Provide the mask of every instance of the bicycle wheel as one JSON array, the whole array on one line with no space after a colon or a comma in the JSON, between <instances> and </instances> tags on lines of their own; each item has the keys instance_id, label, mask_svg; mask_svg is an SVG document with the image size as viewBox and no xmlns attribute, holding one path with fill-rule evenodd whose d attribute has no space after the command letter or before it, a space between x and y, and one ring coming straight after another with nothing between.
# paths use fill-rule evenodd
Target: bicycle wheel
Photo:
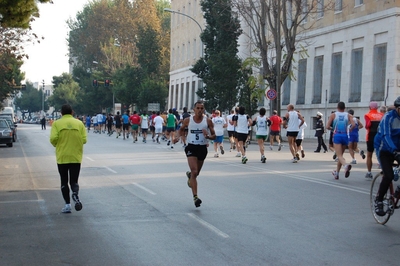
<instances>
[{"instance_id":1,"label":"bicycle wheel","mask_svg":"<svg viewBox=\"0 0 400 266\"><path fill-rule=\"evenodd\" d=\"M380 184L383 177L383 173L381 172L376 175L373 179L371 184L370 197L370 203L371 211L376 222L383 225L387 223L391 215L393 214L394 210L394 203L390 194L390 193L389 189L388 191L383 198L384 210L386 212L385 216L378 216L375 212L375 200L378 193Z\"/></svg>"}]
</instances>

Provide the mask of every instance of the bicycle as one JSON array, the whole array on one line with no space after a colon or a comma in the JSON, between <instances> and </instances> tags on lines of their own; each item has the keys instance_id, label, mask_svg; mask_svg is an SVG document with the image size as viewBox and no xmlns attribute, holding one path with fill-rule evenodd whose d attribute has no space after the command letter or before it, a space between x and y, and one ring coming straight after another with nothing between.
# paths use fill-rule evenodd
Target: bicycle
<instances>
[{"instance_id":1,"label":"bicycle","mask_svg":"<svg viewBox=\"0 0 400 266\"><path fill-rule=\"evenodd\" d=\"M384 210L386 214L383 216L378 216L375 212L375 200L377 196L379 189L380 184L383 177L383 171L379 172L373 179L371 184L370 197L370 203L371 209L373 216L377 223L383 225L387 223L389 219L393 214L395 210L400 208L399 199L394 197L394 189L393 180L390 184L388 191L385 195L383 199ZM398 164L393 164L393 171L399 171L400 169Z\"/></svg>"}]
</instances>

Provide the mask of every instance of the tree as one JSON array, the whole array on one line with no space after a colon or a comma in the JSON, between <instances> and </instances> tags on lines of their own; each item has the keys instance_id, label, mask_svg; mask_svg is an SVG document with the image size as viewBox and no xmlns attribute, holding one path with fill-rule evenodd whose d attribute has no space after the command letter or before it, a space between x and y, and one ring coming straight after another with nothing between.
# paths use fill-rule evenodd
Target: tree
<instances>
[{"instance_id":1,"label":"tree","mask_svg":"<svg viewBox=\"0 0 400 266\"><path fill-rule=\"evenodd\" d=\"M31 117L31 113L40 111L42 108L43 91L33 87L33 84L27 80L26 85L26 90L22 92L21 91L21 96L16 97L15 102L16 107L20 109L22 113L28 113L28 117ZM45 110L47 110L48 106L46 102L45 103Z\"/></svg>"},{"instance_id":2,"label":"tree","mask_svg":"<svg viewBox=\"0 0 400 266\"><path fill-rule=\"evenodd\" d=\"M241 33L240 24L238 18L232 11L232 4L231 0L203 0L201 4L206 22L206 27L201 35L201 39L205 46L204 57L200 58L190 70L205 82L205 86L197 91L197 95L205 100L206 108L211 109L229 110L236 104L238 95L238 87L239 71L241 66L241 62L237 55L238 49L238 38Z\"/></svg>"},{"instance_id":3,"label":"tree","mask_svg":"<svg viewBox=\"0 0 400 266\"><path fill-rule=\"evenodd\" d=\"M17 59L13 54L9 53L0 53L0 80L2 81L0 84L0 102L9 97L14 97L18 89L16 89L16 85L20 83L24 78L24 74L20 70L21 64L22 66L22 61Z\"/></svg>"},{"instance_id":4,"label":"tree","mask_svg":"<svg viewBox=\"0 0 400 266\"><path fill-rule=\"evenodd\" d=\"M6 28L20 28L27 29L30 25L30 23L33 17L39 17L38 9L36 0L0 0L0 23L1 27ZM51 2L51 0L39 0L40 3L44 3Z\"/></svg>"},{"instance_id":5,"label":"tree","mask_svg":"<svg viewBox=\"0 0 400 266\"><path fill-rule=\"evenodd\" d=\"M47 100L50 106L53 106L56 111L61 110L61 106L64 104L69 104L75 106L78 101L78 94L80 90L78 83L72 80L72 78L69 74L63 73L63 75L59 77L53 77L53 81L54 87L53 93Z\"/></svg>"},{"instance_id":6,"label":"tree","mask_svg":"<svg viewBox=\"0 0 400 266\"><path fill-rule=\"evenodd\" d=\"M154 79L150 78L146 78L141 84L138 100L138 106L139 110L143 111L147 111L148 103L159 103L160 105L160 110L165 110L166 103L166 99L168 95L168 86L162 80L158 81Z\"/></svg>"},{"instance_id":7,"label":"tree","mask_svg":"<svg viewBox=\"0 0 400 266\"><path fill-rule=\"evenodd\" d=\"M290 75L292 65L295 52L302 47L300 43L305 41L305 36L301 34L315 27L316 20L306 21L314 16L320 16L321 12L332 9L335 1L329 0L283 0L279 1L273 0L236 0L235 5L248 26L250 30L249 38L256 48L261 58L262 66L262 77L267 80L269 87L277 90L277 97L272 107L280 113L281 105L280 94L281 96L281 86L286 78Z\"/></svg>"}]
</instances>

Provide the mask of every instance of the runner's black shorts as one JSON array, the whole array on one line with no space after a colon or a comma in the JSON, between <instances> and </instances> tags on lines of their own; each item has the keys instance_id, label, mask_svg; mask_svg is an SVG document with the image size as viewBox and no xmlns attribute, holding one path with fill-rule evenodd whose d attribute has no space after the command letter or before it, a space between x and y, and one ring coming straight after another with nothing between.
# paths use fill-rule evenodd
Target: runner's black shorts
<instances>
[{"instance_id":1,"label":"runner's black shorts","mask_svg":"<svg viewBox=\"0 0 400 266\"><path fill-rule=\"evenodd\" d=\"M185 153L187 157L198 157L196 158L200 161L204 161L207 156L208 152L207 146L205 145L197 145L191 144L189 143L185 148Z\"/></svg>"}]
</instances>

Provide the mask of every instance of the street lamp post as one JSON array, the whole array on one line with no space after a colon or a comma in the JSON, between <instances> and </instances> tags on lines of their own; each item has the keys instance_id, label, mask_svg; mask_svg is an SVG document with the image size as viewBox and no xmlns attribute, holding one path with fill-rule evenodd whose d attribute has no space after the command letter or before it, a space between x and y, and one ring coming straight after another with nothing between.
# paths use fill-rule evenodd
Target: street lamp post
<instances>
[{"instance_id":1,"label":"street lamp post","mask_svg":"<svg viewBox=\"0 0 400 266\"><path fill-rule=\"evenodd\" d=\"M42 80L42 113L43 117L45 116L44 107L44 98L45 86L45 82L46 81Z\"/></svg>"},{"instance_id":2,"label":"street lamp post","mask_svg":"<svg viewBox=\"0 0 400 266\"><path fill-rule=\"evenodd\" d=\"M200 24L197 20L192 17L188 15L172 9L168 8L164 8L164 11L169 12L174 14L178 14L187 17L196 23L200 29L200 34L204 33L203 32L203 30ZM204 50L203 43L200 36L201 46L201 58L205 57L204 56ZM203 84L201 80L200 79L197 81L201 82L201 87L203 87Z\"/></svg>"},{"instance_id":3,"label":"street lamp post","mask_svg":"<svg viewBox=\"0 0 400 266\"><path fill-rule=\"evenodd\" d=\"M182 15L187 17L193 21L199 26L201 32L202 34L203 30L201 26L197 20L196 20L192 17L188 15L175 10L173 10L169 8L164 8L164 11L169 12L175 14L177 14ZM203 43L200 37L201 45L201 57L205 56L204 55L203 48Z\"/></svg>"}]
</instances>

